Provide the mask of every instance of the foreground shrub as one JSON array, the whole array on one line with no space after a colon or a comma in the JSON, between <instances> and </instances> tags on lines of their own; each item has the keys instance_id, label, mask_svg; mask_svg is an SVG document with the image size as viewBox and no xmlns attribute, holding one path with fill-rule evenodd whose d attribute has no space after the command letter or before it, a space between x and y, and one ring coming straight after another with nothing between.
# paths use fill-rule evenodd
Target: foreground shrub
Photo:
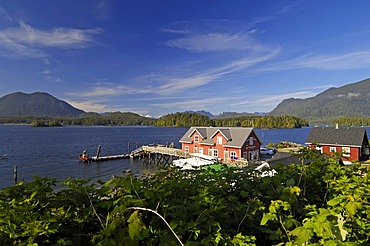
<instances>
[{"instance_id":1,"label":"foreground shrub","mask_svg":"<svg viewBox=\"0 0 370 246\"><path fill-rule=\"evenodd\" d=\"M0 190L0 241L5 245L180 245L350 245L366 245L370 234L369 181L364 169L360 175L358 166L345 167L338 165L335 161L303 148L299 153L300 163L293 163L288 166L275 166L277 173L274 177L260 178L258 174L247 171L237 171L226 167L219 171L182 171L172 168L162 169L152 176L138 177L128 172L107 182L91 183L87 180L67 180L59 183L54 179L36 177L29 183L21 182L14 186Z\"/></svg>"}]
</instances>

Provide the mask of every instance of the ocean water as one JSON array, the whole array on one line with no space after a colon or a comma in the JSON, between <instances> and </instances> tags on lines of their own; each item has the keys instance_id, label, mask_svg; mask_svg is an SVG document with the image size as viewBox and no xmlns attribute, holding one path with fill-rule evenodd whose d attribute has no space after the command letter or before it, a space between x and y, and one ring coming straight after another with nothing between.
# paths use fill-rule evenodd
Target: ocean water
<instances>
[{"instance_id":1,"label":"ocean water","mask_svg":"<svg viewBox=\"0 0 370 246\"><path fill-rule=\"evenodd\" d=\"M142 145L155 143L164 145L174 143L177 148L181 147L179 140L189 128L118 126L75 126L44 128L36 128L26 125L0 125L0 155L8 154L8 159L0 159L0 188L14 185L13 170L15 164L17 166L18 180L32 181L33 175L56 178L61 181L69 178L90 178L94 180L100 179L104 181L108 180L114 175L119 175L127 169L138 175L151 173L155 171L157 167L143 164L140 159L124 159L86 164L79 162L78 157L84 149L92 156L96 155L98 145L102 145L101 155L124 154ZM270 142L289 141L304 144L309 132L310 128L302 128L300 129L273 129L269 130L255 129L264 146Z\"/></svg>"}]
</instances>

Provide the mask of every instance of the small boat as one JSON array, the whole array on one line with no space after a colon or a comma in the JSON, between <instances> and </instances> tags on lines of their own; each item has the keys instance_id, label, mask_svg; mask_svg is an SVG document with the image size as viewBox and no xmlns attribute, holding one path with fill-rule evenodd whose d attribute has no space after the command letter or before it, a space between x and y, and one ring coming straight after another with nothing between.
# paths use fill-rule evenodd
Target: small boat
<instances>
[{"instance_id":1,"label":"small boat","mask_svg":"<svg viewBox=\"0 0 370 246\"><path fill-rule=\"evenodd\" d=\"M80 154L79 159L81 162L85 162L86 163L91 162L91 159L90 158L86 156L81 155Z\"/></svg>"},{"instance_id":2,"label":"small boat","mask_svg":"<svg viewBox=\"0 0 370 246\"><path fill-rule=\"evenodd\" d=\"M91 161L91 159L88 155L86 151L87 150L83 151L83 153L79 156L79 160L82 162L86 163L90 163Z\"/></svg>"}]
</instances>

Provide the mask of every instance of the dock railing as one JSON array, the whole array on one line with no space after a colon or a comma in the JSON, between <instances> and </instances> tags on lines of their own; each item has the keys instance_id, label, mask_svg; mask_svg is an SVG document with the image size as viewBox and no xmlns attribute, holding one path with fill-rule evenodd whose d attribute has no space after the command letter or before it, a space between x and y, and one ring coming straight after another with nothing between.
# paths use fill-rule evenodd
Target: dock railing
<instances>
[{"instance_id":1,"label":"dock railing","mask_svg":"<svg viewBox=\"0 0 370 246\"><path fill-rule=\"evenodd\" d=\"M163 146L142 146L143 151L154 153L158 153L172 156L185 157L187 157L187 153L186 155L181 149L172 148Z\"/></svg>"}]
</instances>

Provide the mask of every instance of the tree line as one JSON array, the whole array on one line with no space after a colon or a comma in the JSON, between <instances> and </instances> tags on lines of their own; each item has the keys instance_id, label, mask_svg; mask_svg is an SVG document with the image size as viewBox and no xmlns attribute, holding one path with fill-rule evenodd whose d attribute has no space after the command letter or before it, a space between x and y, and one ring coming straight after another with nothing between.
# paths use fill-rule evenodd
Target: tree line
<instances>
[{"instance_id":1,"label":"tree line","mask_svg":"<svg viewBox=\"0 0 370 246\"><path fill-rule=\"evenodd\" d=\"M370 126L370 117L341 117L331 121L331 125L339 124L341 126Z\"/></svg>"},{"instance_id":2,"label":"tree line","mask_svg":"<svg viewBox=\"0 0 370 246\"><path fill-rule=\"evenodd\" d=\"M88 113L78 117L45 117L23 116L6 116L0 117L0 124L31 124L35 126L48 126L71 125L98 125L115 126L124 125L159 126L182 127L200 126L233 127L244 127L267 128L299 128L303 126L308 126L308 121L301 118L290 116L243 116L219 119L212 119L205 115L194 113L172 113L159 118L159 119L144 117L137 114L128 112L127 113L115 112L106 114Z\"/></svg>"},{"instance_id":3,"label":"tree line","mask_svg":"<svg viewBox=\"0 0 370 246\"><path fill-rule=\"evenodd\" d=\"M227 127L244 127L267 128L299 128L304 126L308 126L308 122L304 119L296 117L290 116L242 116L229 118L219 119L211 119L206 116L194 113L177 113L173 114L169 114L158 119L156 123L157 126L206 126Z\"/></svg>"}]
</instances>

